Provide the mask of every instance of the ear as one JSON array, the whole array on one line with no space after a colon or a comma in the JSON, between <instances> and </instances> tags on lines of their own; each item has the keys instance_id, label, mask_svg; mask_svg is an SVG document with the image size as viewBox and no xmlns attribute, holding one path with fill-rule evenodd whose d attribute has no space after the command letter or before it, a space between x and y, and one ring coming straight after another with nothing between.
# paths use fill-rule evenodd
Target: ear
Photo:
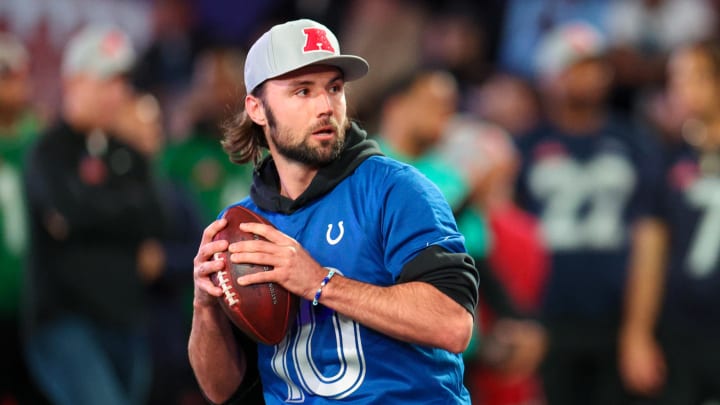
<instances>
[{"instance_id":1,"label":"ear","mask_svg":"<svg viewBox=\"0 0 720 405\"><path fill-rule=\"evenodd\" d=\"M260 99L252 95L247 95L245 99L245 110L252 121L261 126L265 126L267 124L267 120L264 107Z\"/></svg>"}]
</instances>

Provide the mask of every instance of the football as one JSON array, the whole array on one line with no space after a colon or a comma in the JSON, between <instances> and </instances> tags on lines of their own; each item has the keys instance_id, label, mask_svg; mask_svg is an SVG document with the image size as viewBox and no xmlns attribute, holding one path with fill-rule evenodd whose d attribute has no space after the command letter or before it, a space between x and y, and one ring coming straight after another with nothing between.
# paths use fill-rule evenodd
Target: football
<instances>
[{"instance_id":1,"label":"football","mask_svg":"<svg viewBox=\"0 0 720 405\"><path fill-rule=\"evenodd\" d=\"M213 283L223 289L223 295L218 298L222 308L233 324L248 336L257 342L270 345L278 344L285 336L295 318L299 302L299 298L282 287L274 283L267 283L244 286L239 286L236 281L238 277L248 274L271 270L271 267L247 263L238 264L230 262L230 252L216 253L215 259L225 258L225 268L211 276ZM257 222L272 225L269 221L249 209L239 206L234 206L225 211L224 217L228 222L225 228L216 234L213 240L226 240L231 243L245 240L262 239L257 235L241 231L238 225L242 223Z\"/></svg>"}]
</instances>

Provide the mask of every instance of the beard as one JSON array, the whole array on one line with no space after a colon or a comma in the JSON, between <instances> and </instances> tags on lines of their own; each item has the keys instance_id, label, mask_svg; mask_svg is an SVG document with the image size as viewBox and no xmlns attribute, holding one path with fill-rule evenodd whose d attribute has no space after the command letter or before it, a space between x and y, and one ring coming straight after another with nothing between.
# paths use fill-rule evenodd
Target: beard
<instances>
[{"instance_id":1,"label":"beard","mask_svg":"<svg viewBox=\"0 0 720 405\"><path fill-rule=\"evenodd\" d=\"M276 148L278 153L288 159L312 167L323 167L337 159L344 148L346 131L349 126L349 121L344 117L342 126L334 117L328 117L312 126L303 133L299 141L293 143L293 134L290 128L279 126L269 106L266 106L266 112L270 137ZM313 146L309 143L312 138L312 133L325 126L331 126L335 132L336 136L331 139L321 141L318 146Z\"/></svg>"}]
</instances>

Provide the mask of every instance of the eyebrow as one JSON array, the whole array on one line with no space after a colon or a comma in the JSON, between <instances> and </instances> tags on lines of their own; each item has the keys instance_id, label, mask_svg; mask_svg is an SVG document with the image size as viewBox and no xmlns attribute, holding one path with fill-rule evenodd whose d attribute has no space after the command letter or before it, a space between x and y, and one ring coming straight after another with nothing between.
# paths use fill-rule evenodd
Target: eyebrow
<instances>
[{"instance_id":1,"label":"eyebrow","mask_svg":"<svg viewBox=\"0 0 720 405\"><path fill-rule=\"evenodd\" d=\"M289 83L290 87L303 86L307 86L311 85L316 84L316 80L294 80ZM339 80L343 80L344 78L343 74L338 74L328 81L326 84L330 84L335 82Z\"/></svg>"}]
</instances>

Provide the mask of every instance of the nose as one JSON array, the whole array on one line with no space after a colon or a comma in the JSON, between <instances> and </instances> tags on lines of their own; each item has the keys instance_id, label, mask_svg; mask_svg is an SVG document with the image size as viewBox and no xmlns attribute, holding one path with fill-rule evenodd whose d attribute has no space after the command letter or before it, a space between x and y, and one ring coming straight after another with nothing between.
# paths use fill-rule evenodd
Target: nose
<instances>
[{"instance_id":1,"label":"nose","mask_svg":"<svg viewBox=\"0 0 720 405\"><path fill-rule=\"evenodd\" d=\"M332 104L331 95L326 91L324 91L319 93L317 97L315 102L318 116L331 116L333 113L333 108Z\"/></svg>"}]
</instances>

